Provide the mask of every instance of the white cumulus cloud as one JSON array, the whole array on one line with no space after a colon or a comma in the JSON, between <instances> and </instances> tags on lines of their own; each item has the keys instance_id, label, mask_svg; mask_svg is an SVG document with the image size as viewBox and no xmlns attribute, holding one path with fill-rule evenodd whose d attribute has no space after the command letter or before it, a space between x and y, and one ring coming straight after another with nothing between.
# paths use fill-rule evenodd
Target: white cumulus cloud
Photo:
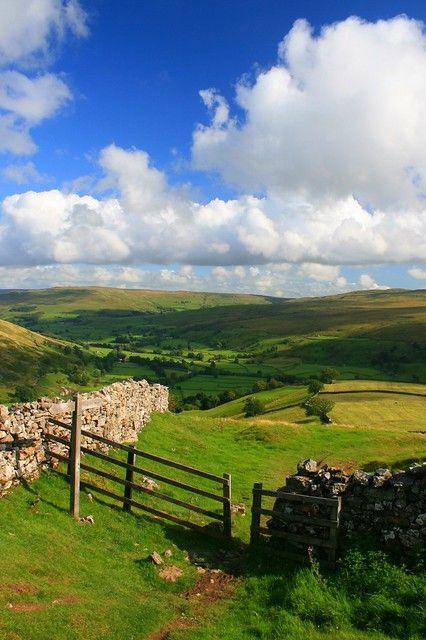
<instances>
[{"instance_id":1,"label":"white cumulus cloud","mask_svg":"<svg viewBox=\"0 0 426 640\"><path fill-rule=\"evenodd\" d=\"M53 57L53 49L65 36L67 30L78 36L87 36L86 15L77 0L1 0L0 5L0 74L0 152L8 152L19 155L27 155L35 152L36 146L31 136L31 129L53 115L71 99L71 93L65 82L58 74L46 73L45 68ZM14 67L20 67L24 70L19 71Z\"/></svg>"},{"instance_id":2,"label":"white cumulus cloud","mask_svg":"<svg viewBox=\"0 0 426 640\"><path fill-rule=\"evenodd\" d=\"M389 287L385 285L380 285L376 282L374 278L368 274L365 273L360 276L359 280L359 284L363 289L372 290L378 290L376 289L382 290L389 289Z\"/></svg>"},{"instance_id":3,"label":"white cumulus cloud","mask_svg":"<svg viewBox=\"0 0 426 640\"><path fill-rule=\"evenodd\" d=\"M416 279L423 280L421 279L426 280L426 269L422 269L417 267L414 267L410 269L409 268L408 272L410 276Z\"/></svg>"},{"instance_id":4,"label":"white cumulus cloud","mask_svg":"<svg viewBox=\"0 0 426 640\"><path fill-rule=\"evenodd\" d=\"M187 185L173 186L145 151L109 145L100 151L99 164L102 173L93 195L79 195L58 190L14 194L3 200L0 221L0 263L7 268L26 269L30 265L98 264L121 264L131 282L139 279L135 266L144 263L163 265L156 280L174 285L199 286L191 266L211 266L210 281L242 289L253 286L269 292L286 291L290 275L294 284L306 279L315 291L346 290L349 285L340 270L343 265L356 265L368 271L368 265L426 262L426 129L423 125L423 108L426 103L426 38L421 23L402 17L368 24L354 17L324 28L315 36L306 22L298 21L280 45L277 64L261 71L250 81L245 77L236 86L237 113L216 89L202 90L201 95L211 119L208 125L196 127L193 140L193 162L198 168L219 171L226 182L239 188L234 198L198 202ZM53 114L70 97L61 79L46 73L33 78L15 70L0 72L0 145L32 147L28 132L29 125ZM357 285L365 289L382 287L367 273L363 273ZM1 117L8 119L3 129Z\"/></svg>"},{"instance_id":5,"label":"white cumulus cloud","mask_svg":"<svg viewBox=\"0 0 426 640\"><path fill-rule=\"evenodd\" d=\"M426 39L422 23L400 16L391 20L368 23L354 17L323 28L317 37L305 20L298 20L279 46L279 56L276 65L262 71L251 82L245 77L237 84L235 100L244 115L239 122L217 91L203 91L202 96L212 114L211 124L200 127L193 134L193 161L198 168L218 170L226 180L246 190L260 190L297 195L312 201L343 201L353 194L375 208L392 210L401 207L420 208L425 191L426 151L426 129L423 125L423 113L426 100Z\"/></svg>"},{"instance_id":6,"label":"white cumulus cloud","mask_svg":"<svg viewBox=\"0 0 426 640\"><path fill-rule=\"evenodd\" d=\"M12 63L28 66L43 63L50 53L51 48L54 42L63 38L67 30L78 36L86 36L88 32L86 15L77 0L1 0L0 5L0 65Z\"/></svg>"},{"instance_id":7,"label":"white cumulus cloud","mask_svg":"<svg viewBox=\"0 0 426 640\"><path fill-rule=\"evenodd\" d=\"M100 164L105 176L98 182L98 188L104 190L104 197L85 196L53 190L41 192L30 191L6 197L2 204L3 214L0 218L0 252L2 263L18 265L81 262L92 263L143 262L161 264L175 263L211 266L302 263L301 272L318 281L335 281L339 276L338 265L384 264L391 262L423 262L426 258L426 211L398 212L367 211L352 197L319 208L309 203L291 202L282 197L245 195L229 200L215 199L202 205L191 197L187 189L170 186L164 173L152 166L148 154L137 149L125 150L112 144L100 152Z\"/></svg>"}]
</instances>

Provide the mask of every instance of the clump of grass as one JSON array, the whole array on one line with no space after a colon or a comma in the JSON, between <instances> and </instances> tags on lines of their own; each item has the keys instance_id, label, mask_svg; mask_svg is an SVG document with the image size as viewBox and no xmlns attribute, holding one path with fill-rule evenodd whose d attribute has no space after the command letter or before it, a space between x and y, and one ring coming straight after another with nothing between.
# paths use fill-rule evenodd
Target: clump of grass
<instances>
[{"instance_id":1,"label":"clump of grass","mask_svg":"<svg viewBox=\"0 0 426 640\"><path fill-rule=\"evenodd\" d=\"M351 622L361 629L381 630L390 635L400 638L420 638L426 636L426 575L422 573L417 574L411 573L404 568L392 564L383 552L378 551L363 553L357 549L348 553L342 564L339 574L339 585L351 599Z\"/></svg>"},{"instance_id":2,"label":"clump of grass","mask_svg":"<svg viewBox=\"0 0 426 640\"><path fill-rule=\"evenodd\" d=\"M248 573L233 600L220 604L202 625L178 638L204 640L214 637L220 640L254 638L265 640L419 640L426 636L426 613L424 607L426 600L426 575L422 572L412 573L405 568L394 564L381 552L351 550L333 573L323 573L315 562L311 567L298 567L278 558L264 557L259 553L248 559L246 568Z\"/></svg>"}]
</instances>

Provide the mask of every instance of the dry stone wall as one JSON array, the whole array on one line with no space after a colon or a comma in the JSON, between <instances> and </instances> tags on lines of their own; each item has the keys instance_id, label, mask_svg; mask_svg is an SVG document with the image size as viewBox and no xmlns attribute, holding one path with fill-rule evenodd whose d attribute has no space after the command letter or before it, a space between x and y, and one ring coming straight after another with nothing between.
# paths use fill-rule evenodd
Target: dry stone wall
<instances>
[{"instance_id":1,"label":"dry stone wall","mask_svg":"<svg viewBox=\"0 0 426 640\"><path fill-rule=\"evenodd\" d=\"M37 477L41 469L48 461L47 442L43 435L47 432L69 437L69 432L48 422L51 417L70 424L74 403L56 399L41 398L36 402L17 404L9 408L0 404L0 496L5 494L11 486L22 481L29 482ZM136 441L138 433L149 420L152 412L156 411L165 412L168 408L168 388L157 384L150 385L145 380L139 381L128 380L123 382L117 382L98 391L82 394L82 428L91 432L119 442ZM67 455L67 447L49 442L49 449L54 450ZM99 443L84 437L84 445L91 448L99 448Z\"/></svg>"},{"instance_id":2,"label":"dry stone wall","mask_svg":"<svg viewBox=\"0 0 426 640\"><path fill-rule=\"evenodd\" d=\"M299 462L297 474L286 477L286 485L278 491L325 497L342 496L340 537L348 539L360 534L372 536L387 550L405 557L413 556L419 551L425 548L426 538L426 462L422 464L414 464L405 470L378 469L374 472L356 471L350 475L339 469L325 465L320 468L316 461L310 459ZM274 506L275 516L267 523L270 528L284 530L295 533L305 533L312 536L325 537L322 527L285 521L279 518L280 513L297 512L301 507L305 515L311 515L317 517L327 517L323 506L309 505L298 506L278 498Z\"/></svg>"}]
</instances>

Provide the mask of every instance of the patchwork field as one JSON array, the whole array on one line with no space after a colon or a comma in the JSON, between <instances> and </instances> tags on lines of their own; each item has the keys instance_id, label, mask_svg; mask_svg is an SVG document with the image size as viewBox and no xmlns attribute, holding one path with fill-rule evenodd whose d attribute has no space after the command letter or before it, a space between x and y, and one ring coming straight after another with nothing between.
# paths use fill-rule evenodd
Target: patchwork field
<instances>
[{"instance_id":1,"label":"patchwork field","mask_svg":"<svg viewBox=\"0 0 426 640\"><path fill-rule=\"evenodd\" d=\"M400 468L426 457L426 293L398 291L365 292L320 299L280 300L263 297L116 290L88 288L0 294L0 402L11 402L20 394L70 395L76 390L92 389L128 377L143 377L169 385L179 414L156 415L139 436L140 448L219 474L232 473L233 501L249 506L254 481L276 489L301 458L312 457L347 470L383 466ZM334 574L268 558L263 549L251 550L248 546L250 514L233 516L234 541L231 545L160 521L121 512L108 498L82 496L82 515L94 515L95 525L75 524L67 514L68 492L65 481L50 471L30 486L17 488L0 502L0 544L8 552L0 555L0 638L7 640L75 639L218 640L395 640L419 640L425 636L425 615L418 603L426 599L426 584L420 566L414 575L367 548L347 552ZM313 377L321 377L327 368L332 370L333 384L326 384L319 397L333 400L332 423L324 426L316 416L307 417L302 404L309 397L308 386ZM148 558L154 550L163 554L167 548L173 553L164 564L181 574L174 583L166 581ZM262 415L245 419L243 406L248 394L265 406ZM214 509L206 497L196 495L194 505ZM177 500L189 497L174 486L168 493ZM170 512L189 517L182 507L170 504ZM197 570L199 563L210 566L204 575ZM192 520L201 525L203 517L191 512ZM157 498L146 498L158 507ZM110 480L100 481L108 489Z\"/></svg>"},{"instance_id":2,"label":"patchwork field","mask_svg":"<svg viewBox=\"0 0 426 640\"><path fill-rule=\"evenodd\" d=\"M239 395L251 391L256 380L275 378L284 383L305 384L308 379L319 375L324 367L332 367L338 380L375 380L411 383L426 383L426 292L397 290L350 293L332 297L288 300L256 296L106 289L92 287L9 292L0 295L0 317L46 335L73 343L90 356L81 359L80 368L84 370L82 381L64 371L46 371L50 376L47 380L33 375L34 395L48 389L60 392L61 388L78 389L94 388L126 376L145 377L152 382L162 382L172 389L178 402L185 404L185 397L201 394L216 396L225 390L233 390ZM7 369L0 363L0 374L7 378ZM18 362L17 373L23 372Z\"/></svg>"},{"instance_id":3,"label":"patchwork field","mask_svg":"<svg viewBox=\"0 0 426 640\"><path fill-rule=\"evenodd\" d=\"M402 430L422 432L426 435L426 385L356 380L326 385L320 397L332 400L335 404L330 414L334 425L353 427L372 427L385 430L394 427ZM249 394L264 403L265 409L258 420L283 421L302 425L316 420L314 418L307 418L305 411L301 405L308 396L307 386L292 386ZM245 396L211 409L197 413L211 417L228 417L243 418Z\"/></svg>"}]
</instances>

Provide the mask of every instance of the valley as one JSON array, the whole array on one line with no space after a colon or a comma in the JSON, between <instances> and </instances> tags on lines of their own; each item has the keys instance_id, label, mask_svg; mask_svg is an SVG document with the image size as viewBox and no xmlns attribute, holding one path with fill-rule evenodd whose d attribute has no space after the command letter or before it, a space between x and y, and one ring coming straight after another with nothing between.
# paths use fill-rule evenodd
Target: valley
<instances>
[{"instance_id":1,"label":"valley","mask_svg":"<svg viewBox=\"0 0 426 640\"><path fill-rule=\"evenodd\" d=\"M0 402L8 404L45 395L65 397L133 376L169 386L172 412L155 415L138 436L139 448L213 473L232 472L233 502L244 508L233 516L233 542L229 543L145 516L124 513L111 499L82 492L81 511L93 515L95 526L75 525L67 513L68 488L65 480L48 470L34 483L16 488L0 501L0 514L7 527L0 532L0 540L20 562L10 564L5 554L0 560L4 584L0 590L0 606L7 613L0 618L0 632L5 639L85 637L89 639L135 637L189 640L264 638L298 640L386 640L421 637L424 620L415 602L425 585L420 562L414 574L394 564L366 543L346 551L334 572L298 566L288 559L278 561L265 549L248 546L252 484L261 480L269 489L278 488L300 459L308 458L352 472L359 468L372 471L379 467L402 468L425 459L426 403L426 291L361 292L323 298L286 300L254 296L63 288L0 294ZM151 552L171 552L168 562L180 576L175 582L165 581L150 560ZM306 401L313 398L331 401L330 424L307 412ZM202 524L202 516L170 504L169 512ZM369 582L382 585L380 603L367 591ZM198 496L194 501L199 508L212 508L208 499ZM184 491L174 488L169 497L185 499ZM100 479L101 488L114 490L114 482ZM261 409L248 416L248 399ZM162 507L155 496L145 496L152 507ZM219 584L204 591L204 571L208 584ZM100 469L108 470L108 463L100 461Z\"/></svg>"},{"instance_id":2,"label":"valley","mask_svg":"<svg viewBox=\"0 0 426 640\"><path fill-rule=\"evenodd\" d=\"M341 423L361 425L372 415L376 421L396 420L419 429L424 428L423 401L426 379L426 292L397 290L358 292L322 298L284 299L245 295L127 290L90 287L7 292L0 295L0 317L9 322L9 332L29 330L41 335L37 342L50 352L41 359L41 352L23 345L20 352L9 349L9 358L3 358L1 366L0 399L5 401L15 393L14 382L23 371L29 397L47 393L70 393L74 390L96 388L128 376L168 385L172 393L174 410L205 410L216 416L242 415L243 397L251 393L266 402L265 418L297 422L306 420L301 404L308 395L306 389L310 380L319 377L324 369L331 368L338 387L357 394L333 395L332 401L337 403L331 417ZM394 398L379 392L391 383L401 394ZM29 367L26 360L38 354L39 367ZM405 395L411 391L419 395Z\"/></svg>"}]
</instances>

